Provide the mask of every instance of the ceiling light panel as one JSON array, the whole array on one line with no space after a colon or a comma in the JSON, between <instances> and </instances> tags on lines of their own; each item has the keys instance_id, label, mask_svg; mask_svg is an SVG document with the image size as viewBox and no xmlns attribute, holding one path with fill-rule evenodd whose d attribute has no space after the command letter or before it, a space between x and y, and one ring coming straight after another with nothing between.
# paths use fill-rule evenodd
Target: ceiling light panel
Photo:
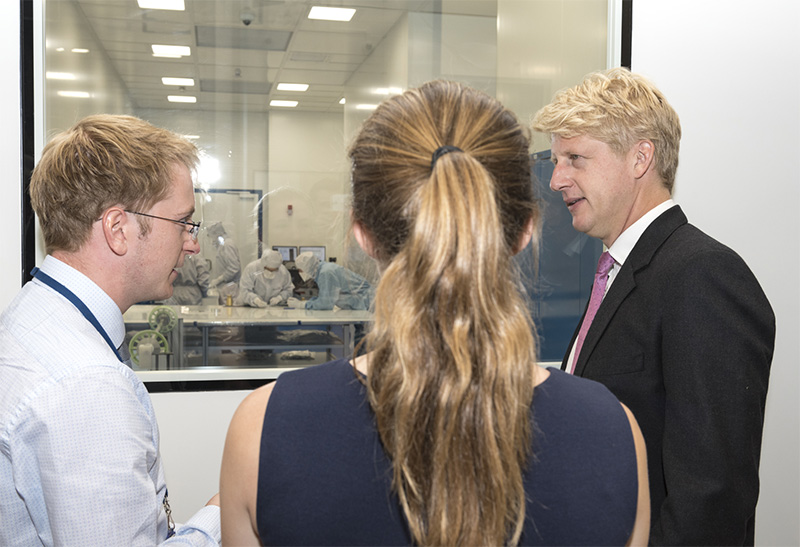
<instances>
[{"instance_id":1,"label":"ceiling light panel","mask_svg":"<svg viewBox=\"0 0 800 547\"><path fill-rule=\"evenodd\" d=\"M153 44L155 45L151 45L153 55L159 56L178 57L191 56L191 48L188 46L162 45Z\"/></svg>"},{"instance_id":2,"label":"ceiling light panel","mask_svg":"<svg viewBox=\"0 0 800 547\"><path fill-rule=\"evenodd\" d=\"M164 85L177 86L194 86L195 84L194 79L190 78L168 77L162 77L162 82Z\"/></svg>"},{"instance_id":3,"label":"ceiling light panel","mask_svg":"<svg viewBox=\"0 0 800 547\"><path fill-rule=\"evenodd\" d=\"M46 72L46 79L63 80L75 80L76 76L72 73L56 72Z\"/></svg>"},{"instance_id":4,"label":"ceiling light panel","mask_svg":"<svg viewBox=\"0 0 800 547\"><path fill-rule=\"evenodd\" d=\"M184 103L196 103L197 99L195 96L177 96L171 95L167 97L169 102Z\"/></svg>"},{"instance_id":5,"label":"ceiling light panel","mask_svg":"<svg viewBox=\"0 0 800 547\"><path fill-rule=\"evenodd\" d=\"M185 11L184 0L138 0L138 6L142 9L171 10L176 11Z\"/></svg>"},{"instance_id":6,"label":"ceiling light panel","mask_svg":"<svg viewBox=\"0 0 800 547\"><path fill-rule=\"evenodd\" d=\"M57 95L64 97L77 98L90 98L91 95L87 92L81 91L57 91Z\"/></svg>"},{"instance_id":7,"label":"ceiling light panel","mask_svg":"<svg viewBox=\"0 0 800 547\"><path fill-rule=\"evenodd\" d=\"M352 19L356 11L355 9L345 8L324 7L320 6L313 6L310 11L308 17L309 19L333 21L348 22Z\"/></svg>"},{"instance_id":8,"label":"ceiling light panel","mask_svg":"<svg viewBox=\"0 0 800 547\"><path fill-rule=\"evenodd\" d=\"M304 92L308 90L309 86L308 84L284 83L277 83L277 91L291 91Z\"/></svg>"},{"instance_id":9,"label":"ceiling light panel","mask_svg":"<svg viewBox=\"0 0 800 547\"><path fill-rule=\"evenodd\" d=\"M269 104L275 107L287 107L292 108L298 106L298 101L278 100L271 100Z\"/></svg>"}]
</instances>

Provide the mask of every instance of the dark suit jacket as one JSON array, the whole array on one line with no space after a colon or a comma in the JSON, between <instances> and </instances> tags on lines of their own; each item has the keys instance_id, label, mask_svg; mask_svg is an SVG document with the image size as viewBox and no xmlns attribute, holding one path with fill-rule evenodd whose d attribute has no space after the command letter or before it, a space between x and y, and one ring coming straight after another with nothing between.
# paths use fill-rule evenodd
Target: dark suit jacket
<instances>
[{"instance_id":1,"label":"dark suit jacket","mask_svg":"<svg viewBox=\"0 0 800 547\"><path fill-rule=\"evenodd\" d=\"M587 334L574 373L603 383L635 414L646 441L652 505L651 543L669 545L753 545L755 509L759 490L758 472L765 402L775 334L775 319L770 305L752 272L737 254L691 225L677 205L661 215L643 233L608 291Z\"/></svg>"}]
</instances>

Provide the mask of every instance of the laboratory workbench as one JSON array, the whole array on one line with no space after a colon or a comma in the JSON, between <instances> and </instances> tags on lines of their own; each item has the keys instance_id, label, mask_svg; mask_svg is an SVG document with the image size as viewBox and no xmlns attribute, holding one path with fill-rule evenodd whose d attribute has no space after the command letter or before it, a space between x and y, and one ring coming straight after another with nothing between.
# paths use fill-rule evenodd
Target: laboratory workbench
<instances>
[{"instance_id":1,"label":"laboratory workbench","mask_svg":"<svg viewBox=\"0 0 800 547\"><path fill-rule=\"evenodd\" d=\"M127 333L127 342L143 331L157 330L167 340L153 355L141 353L142 362L136 364L137 373L144 382L275 378L283 371L325 362L352 354L358 332L363 332L363 325L373 319L369 311L349 310L310 310L279 307L258 308L248 307L135 305L124 314Z\"/></svg>"}]
</instances>

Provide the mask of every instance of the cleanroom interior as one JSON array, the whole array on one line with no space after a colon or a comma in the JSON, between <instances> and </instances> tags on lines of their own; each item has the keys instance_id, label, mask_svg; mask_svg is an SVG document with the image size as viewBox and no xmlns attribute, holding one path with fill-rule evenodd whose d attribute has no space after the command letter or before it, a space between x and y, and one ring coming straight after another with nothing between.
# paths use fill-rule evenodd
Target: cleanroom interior
<instances>
[{"instance_id":1,"label":"cleanroom interior","mask_svg":"<svg viewBox=\"0 0 800 547\"><path fill-rule=\"evenodd\" d=\"M184 0L182 9L152 9L117 0L47 0L41 5L44 23L41 133L37 150L53 135L86 115L99 112L132 114L189 137L201 150L195 219L202 222L199 242L212 279L221 273L217 247L206 228L220 221L238 249L241 269L272 247L324 248L325 257L374 282L376 269L349 236L347 145L360 123L382 99L435 78L460 80L499 98L526 123L557 89L576 83L586 73L619 63L618 32L608 32L619 25L621 4L604 0L527 1L523 0L371 0L358 2L349 22L311 19L311 0L233 2L226 0ZM588 297L585 280L600 251L597 245L578 233L543 242L541 257L556 257L543 263L530 251L518 260L534 312L541 317L542 358L557 360ZM238 329L215 307L172 306L179 323L165 341L148 339L155 351L175 354L167 359L150 359L141 367L147 371L203 366L224 367L226 379L234 366L259 366L258 358L242 360L229 331ZM295 324L296 314L236 310L250 326ZM350 333L359 323L325 324L338 338L353 341ZM347 341L335 352L321 348L306 364L323 361L352 346ZM530 152L548 150L548 141L536 135ZM149 308L130 312L130 322L146 327L139 315L152 312ZM555 202L546 215L569 222ZM220 287L218 304L224 306L229 287ZM188 349L199 336L203 355ZM302 84L306 91L285 90L285 84ZM269 361L269 367L283 368L288 363ZM184 328L200 321L208 328ZM283 348L304 351L306 345ZM302 358L287 365L303 365Z\"/></svg>"}]
</instances>

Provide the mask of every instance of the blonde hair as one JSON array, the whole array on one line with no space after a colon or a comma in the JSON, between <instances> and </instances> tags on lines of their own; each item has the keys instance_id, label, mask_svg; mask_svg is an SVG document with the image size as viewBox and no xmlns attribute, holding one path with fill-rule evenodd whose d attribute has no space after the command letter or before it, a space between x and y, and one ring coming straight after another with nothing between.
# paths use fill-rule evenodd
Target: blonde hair
<instances>
[{"instance_id":1,"label":"blonde hair","mask_svg":"<svg viewBox=\"0 0 800 547\"><path fill-rule=\"evenodd\" d=\"M665 187L672 193L678 165L681 133L679 117L661 92L648 80L623 68L617 68L606 71L591 73L577 86L560 91L554 97L552 102L538 111L533 120L533 130L569 138L585 135L605 143L620 155L627 153L638 141L645 139L652 141L655 148L655 167Z\"/></svg>"},{"instance_id":2,"label":"blonde hair","mask_svg":"<svg viewBox=\"0 0 800 547\"><path fill-rule=\"evenodd\" d=\"M88 239L92 225L108 207L117 205L136 211L145 211L168 196L175 166L182 165L192 171L197 163L197 149L191 142L171 132L134 117L118 115L94 115L85 118L69 129L57 135L45 146L40 160L33 172L30 187L32 205L39 218L47 253L62 250L69 252L77 251ZM137 216L143 235L148 232L150 224L147 220Z\"/></svg>"},{"instance_id":3,"label":"blonde hair","mask_svg":"<svg viewBox=\"0 0 800 547\"><path fill-rule=\"evenodd\" d=\"M393 482L416 543L427 545L465 545L517 543L526 511L522 476L531 453L531 407L536 361L536 339L526 303L517 289L518 279L510 261L530 220L538 223L538 210L532 189L528 136L513 114L492 97L455 82L434 81L387 100L366 121L351 148L354 220L369 234L383 271L376 293L375 319L366 344L371 353L367 390L382 442L393 463ZM460 148L440 156L432 165L432 153L445 144Z\"/></svg>"}]
</instances>

